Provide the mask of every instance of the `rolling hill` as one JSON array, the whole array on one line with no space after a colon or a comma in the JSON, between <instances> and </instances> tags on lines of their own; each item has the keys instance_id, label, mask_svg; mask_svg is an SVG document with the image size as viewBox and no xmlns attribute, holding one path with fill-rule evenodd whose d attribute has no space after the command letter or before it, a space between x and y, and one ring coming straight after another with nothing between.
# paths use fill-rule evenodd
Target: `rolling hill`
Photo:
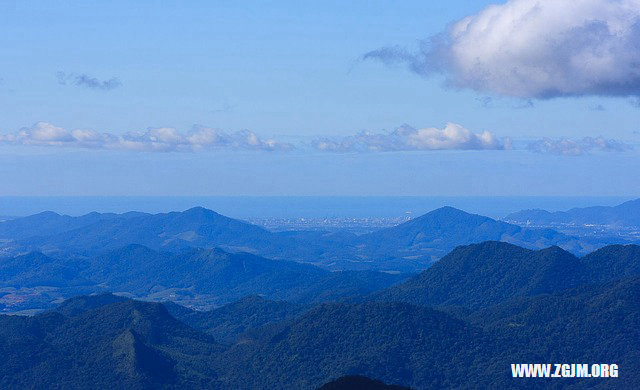
<instances>
[{"instance_id":1,"label":"rolling hill","mask_svg":"<svg viewBox=\"0 0 640 390\"><path fill-rule=\"evenodd\" d=\"M632 245L624 246L618 245L606 247L582 258L578 258L568 252L556 247L534 251L503 242L488 241L483 243L458 247L427 270L408 280L376 295L378 299L390 301L399 301L428 306L458 306L475 308L497 304L513 298L560 292L584 284L600 283L640 274L640 247Z\"/></svg>"}]
</instances>

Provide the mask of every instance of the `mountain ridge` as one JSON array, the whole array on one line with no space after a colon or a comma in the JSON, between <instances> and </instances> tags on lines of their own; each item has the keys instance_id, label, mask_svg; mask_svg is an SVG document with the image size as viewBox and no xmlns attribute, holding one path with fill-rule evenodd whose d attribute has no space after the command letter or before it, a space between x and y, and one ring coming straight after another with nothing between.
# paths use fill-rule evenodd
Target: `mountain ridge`
<instances>
[{"instance_id":1,"label":"mountain ridge","mask_svg":"<svg viewBox=\"0 0 640 390\"><path fill-rule=\"evenodd\" d=\"M425 269L456 246L489 240L499 240L537 249L556 244L575 253L587 253L598 246L549 229L528 229L449 207L440 208L402 224L360 236L326 232L272 232L254 225L227 217L202 207L195 207L185 211L155 214L136 213L120 214L88 214L78 218L50 214L21 218L0 223L0 238L19 247L21 251L40 250L48 254L91 256L131 244L140 244L155 250L179 252L192 247L211 248L218 247L230 252L246 252L270 258L310 263L332 270L385 270L405 272ZM34 223L34 218L51 218L38 230L31 232L27 227Z\"/></svg>"},{"instance_id":2,"label":"mountain ridge","mask_svg":"<svg viewBox=\"0 0 640 390\"><path fill-rule=\"evenodd\" d=\"M623 227L640 227L640 198L625 202L615 206L594 206L582 208L575 208L565 211L559 211L551 212L540 209L533 209L523 210L510 214L504 218L505 221L516 223L520 225L544 225L548 226L559 225L587 225L591 224L600 225L615 225Z\"/></svg>"}]
</instances>

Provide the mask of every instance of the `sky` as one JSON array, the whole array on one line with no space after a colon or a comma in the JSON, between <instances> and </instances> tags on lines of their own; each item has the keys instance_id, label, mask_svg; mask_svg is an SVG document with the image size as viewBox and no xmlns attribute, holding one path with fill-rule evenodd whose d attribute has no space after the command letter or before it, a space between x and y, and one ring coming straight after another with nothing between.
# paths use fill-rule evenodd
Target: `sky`
<instances>
[{"instance_id":1,"label":"sky","mask_svg":"<svg viewBox=\"0 0 640 390\"><path fill-rule=\"evenodd\" d=\"M0 196L151 195L173 196L298 195L536 196L637 196L640 192L640 28L640 0L606 0L414 1L275 1L106 2L90 1L31 1L0 2L0 169Z\"/></svg>"}]
</instances>

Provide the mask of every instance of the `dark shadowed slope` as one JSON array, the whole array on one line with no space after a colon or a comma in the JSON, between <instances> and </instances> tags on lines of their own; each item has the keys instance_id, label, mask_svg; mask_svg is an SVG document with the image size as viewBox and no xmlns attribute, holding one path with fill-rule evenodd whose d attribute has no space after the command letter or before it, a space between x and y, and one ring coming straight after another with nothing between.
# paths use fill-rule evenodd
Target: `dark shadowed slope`
<instances>
[{"instance_id":1,"label":"dark shadowed slope","mask_svg":"<svg viewBox=\"0 0 640 390\"><path fill-rule=\"evenodd\" d=\"M103 293L99 294L78 296L68 299L63 302L52 311L54 311L68 317L72 317L77 316L85 312L104 306L115 303L131 301L130 299L125 297L114 295L110 293Z\"/></svg>"},{"instance_id":2,"label":"dark shadowed slope","mask_svg":"<svg viewBox=\"0 0 640 390\"><path fill-rule=\"evenodd\" d=\"M600 249L587 255L580 260L583 266L583 280L586 282L606 282L622 278L623 277L632 276L640 274L640 246L634 245L612 245Z\"/></svg>"},{"instance_id":3,"label":"dark shadowed slope","mask_svg":"<svg viewBox=\"0 0 640 390\"><path fill-rule=\"evenodd\" d=\"M327 382L327 378L336 378L344 375L355 374L377 378L388 383L398 383L424 388L441 388L469 382L472 376L478 384L487 383L486 364L481 359L487 356L487 348L493 348L485 342L481 331L441 312L399 303L365 303L361 304L324 304L301 316L275 334L258 341L236 345L225 354L226 380L234 387L259 388L293 388L314 389ZM253 367L253 371L247 371L245 367ZM463 364L466 370L459 370Z\"/></svg>"},{"instance_id":4,"label":"dark shadowed slope","mask_svg":"<svg viewBox=\"0 0 640 390\"><path fill-rule=\"evenodd\" d=\"M213 310L207 311L194 311L170 302L164 303L168 310L174 317L194 328L210 334L215 340L229 344L237 341L238 336L247 331L273 323L289 320L302 313L307 307L284 301L272 301L253 295Z\"/></svg>"},{"instance_id":5,"label":"dark shadowed slope","mask_svg":"<svg viewBox=\"0 0 640 390\"><path fill-rule=\"evenodd\" d=\"M623 227L636 227L640 226L640 199L625 202L615 207L602 206L598 206L582 208L576 208L566 211L550 212L538 209L528 210L524 210L508 215L504 220L519 224L527 224L549 226L565 224L578 225L592 224L601 225L615 225Z\"/></svg>"},{"instance_id":6,"label":"dark shadowed slope","mask_svg":"<svg viewBox=\"0 0 640 390\"><path fill-rule=\"evenodd\" d=\"M74 315L65 315L58 313L47 313L32 317L0 316L0 348L4 357L0 363L0 388L51 388L54 384L61 388L120 388L137 389L167 387L188 387L195 388L218 387L213 373L207 369L206 361L223 350L212 339L192 329L171 317L162 305L132 301L126 301L103 305L95 305Z\"/></svg>"},{"instance_id":7,"label":"dark shadowed slope","mask_svg":"<svg viewBox=\"0 0 640 390\"><path fill-rule=\"evenodd\" d=\"M516 355L517 350L522 353L518 362L558 362L615 363L620 367L620 378L599 381L591 379L585 380L565 380L579 388L591 385L603 388L630 389L640 387L640 277L636 276L603 284L583 286L560 294L521 298L478 311L469 318L471 322L483 327L500 340L506 340Z\"/></svg>"},{"instance_id":8,"label":"dark shadowed slope","mask_svg":"<svg viewBox=\"0 0 640 390\"><path fill-rule=\"evenodd\" d=\"M388 385L383 382L362 376L352 376L345 376L325 384L317 390L410 390L408 387L392 385Z\"/></svg>"},{"instance_id":9,"label":"dark shadowed slope","mask_svg":"<svg viewBox=\"0 0 640 390\"><path fill-rule=\"evenodd\" d=\"M563 379L561 386L574 386L578 388L636 388L640 383L640 284L637 277L624 279L595 287L581 287L558 294L547 294L513 299L495 307L475 312L468 320L460 320L438 311L400 303L326 304L306 313L259 340L234 346L225 355L225 379L229 384L261 388L311 388L319 386L323 377L338 377L342 375L362 375L419 389L444 388L558 388L558 379L553 378L524 380L511 378L510 364L525 362L592 362L620 364L621 378L585 378ZM248 373L244 367L255 367Z\"/></svg>"},{"instance_id":10,"label":"dark shadowed slope","mask_svg":"<svg viewBox=\"0 0 640 390\"><path fill-rule=\"evenodd\" d=\"M601 285L566 290L561 293L516 298L493 307L479 310L464 318L456 318L440 311L398 302L333 303L321 305L285 321L270 331L228 347L219 345L207 336L177 321L159 304L132 301L106 295L79 298L65 303L55 312L29 317L0 316L0 388L46 388L53 382L65 388L196 388L314 389L334 379L347 375L360 375L419 389L446 388L552 388L571 386L578 388L637 388L640 384L640 279L632 277ZM617 363L620 367L620 378L561 379L511 379L510 364L515 362L558 362ZM256 297L226 308L228 314L234 312L249 317L250 308L263 305ZM226 318L227 324L216 329L233 331L234 318Z\"/></svg>"}]
</instances>

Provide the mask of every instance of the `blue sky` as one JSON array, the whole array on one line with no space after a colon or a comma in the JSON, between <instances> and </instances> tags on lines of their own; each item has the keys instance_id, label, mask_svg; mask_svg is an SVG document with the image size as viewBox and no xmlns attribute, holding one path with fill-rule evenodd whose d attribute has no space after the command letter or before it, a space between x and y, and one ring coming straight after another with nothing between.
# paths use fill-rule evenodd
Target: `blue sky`
<instances>
[{"instance_id":1,"label":"blue sky","mask_svg":"<svg viewBox=\"0 0 640 390\"><path fill-rule=\"evenodd\" d=\"M419 43L437 34L447 34L455 23L470 15L481 25L486 18L486 6L505 2L475 1L430 2L426 1L276 2L161 2L23 1L1 3L0 125L0 195L611 195L632 196L640 193L638 143L640 136L639 79L632 68L624 71L624 60L632 64L640 49L631 43L640 29L621 24L616 7L601 12L604 24L609 26L607 50L622 70L614 72L605 65L567 66L592 51L601 31L590 24L577 32L582 46L548 48L542 61L507 40L508 53L496 52L500 63L481 57L482 72L470 71L457 49L473 57L474 43L504 39L504 30L469 31L456 42L436 49L423 49ZM564 37L580 15L586 19L603 1L583 0L584 5L545 33ZM538 19L522 27L521 40L536 48L536 25L546 22L542 11ZM497 71L506 63L518 65L528 78L519 84ZM640 15L638 1L620 0L620 13ZM553 58L553 50L577 54L564 62ZM555 7L556 0L540 1L543 11ZM506 3L518 12L523 0ZM405 132L393 131L404 124L410 125ZM505 22L499 8L495 20Z\"/></svg>"}]
</instances>

